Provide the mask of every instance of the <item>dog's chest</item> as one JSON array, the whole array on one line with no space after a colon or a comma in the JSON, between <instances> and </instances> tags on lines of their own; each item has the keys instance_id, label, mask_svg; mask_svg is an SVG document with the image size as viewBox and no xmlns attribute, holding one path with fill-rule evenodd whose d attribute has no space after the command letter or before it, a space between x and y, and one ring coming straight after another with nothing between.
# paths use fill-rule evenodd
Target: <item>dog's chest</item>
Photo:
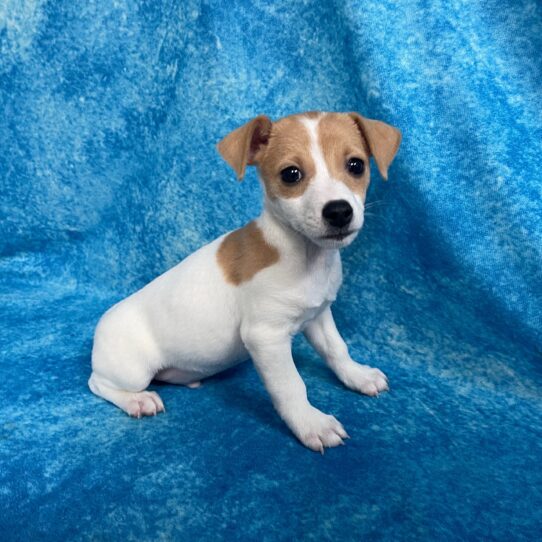
<instances>
[{"instance_id":1,"label":"dog's chest","mask_svg":"<svg viewBox=\"0 0 542 542\"><path fill-rule=\"evenodd\" d=\"M338 255L334 256L329 256L321 258L307 267L307 271L304 276L297 289L298 308L299 312L297 320L297 324L301 325L317 316L324 308L328 306L335 300L337 293L342 281L342 268L340 258Z\"/></svg>"},{"instance_id":2,"label":"dog's chest","mask_svg":"<svg viewBox=\"0 0 542 542\"><path fill-rule=\"evenodd\" d=\"M339 256L319 261L314 265L310 269L306 276L305 294L308 308L321 306L323 304L329 303L334 301L342 280L342 270Z\"/></svg>"}]
</instances>

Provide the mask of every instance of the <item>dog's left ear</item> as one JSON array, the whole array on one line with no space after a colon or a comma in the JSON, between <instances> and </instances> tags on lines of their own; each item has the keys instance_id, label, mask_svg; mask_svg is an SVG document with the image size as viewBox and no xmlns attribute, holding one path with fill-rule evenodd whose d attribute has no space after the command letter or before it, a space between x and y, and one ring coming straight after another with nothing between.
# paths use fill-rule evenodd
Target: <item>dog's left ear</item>
<instances>
[{"instance_id":1,"label":"dog's left ear","mask_svg":"<svg viewBox=\"0 0 542 542\"><path fill-rule=\"evenodd\" d=\"M242 180L245 174L246 166L254 164L256 159L257 154L263 145L267 144L272 126L271 120L266 115L259 115L252 120L235 130L223 138L217 145L218 150L227 163L233 168L237 175L238 180Z\"/></svg>"},{"instance_id":2,"label":"dog's left ear","mask_svg":"<svg viewBox=\"0 0 542 542\"><path fill-rule=\"evenodd\" d=\"M379 171L383 179L387 181L388 175L388 169L398 150L402 137L401 132L397 129L383 122L366 118L355 112L347 113L356 123L359 129L369 146L370 151L376 162Z\"/></svg>"}]
</instances>

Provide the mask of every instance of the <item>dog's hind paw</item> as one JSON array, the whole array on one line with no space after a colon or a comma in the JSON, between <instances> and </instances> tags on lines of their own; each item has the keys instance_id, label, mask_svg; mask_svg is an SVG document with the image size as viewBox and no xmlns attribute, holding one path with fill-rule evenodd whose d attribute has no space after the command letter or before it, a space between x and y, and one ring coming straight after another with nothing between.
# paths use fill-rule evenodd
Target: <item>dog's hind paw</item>
<instances>
[{"instance_id":1,"label":"dog's hind paw","mask_svg":"<svg viewBox=\"0 0 542 542\"><path fill-rule=\"evenodd\" d=\"M133 393L131 398L128 401L126 405L126 412L133 417L140 418L143 416L153 416L160 412L165 412L165 407L159 395L153 391L142 391L144 392Z\"/></svg>"}]
</instances>

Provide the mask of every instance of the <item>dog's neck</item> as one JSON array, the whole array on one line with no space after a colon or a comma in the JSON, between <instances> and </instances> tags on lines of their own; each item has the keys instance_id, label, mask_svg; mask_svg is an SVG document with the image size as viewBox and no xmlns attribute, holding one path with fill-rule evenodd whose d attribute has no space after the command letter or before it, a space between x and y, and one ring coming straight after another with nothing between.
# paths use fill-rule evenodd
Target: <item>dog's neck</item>
<instances>
[{"instance_id":1,"label":"dog's neck","mask_svg":"<svg viewBox=\"0 0 542 542\"><path fill-rule=\"evenodd\" d=\"M283 257L300 260L309 268L315 265L327 264L335 259L340 258L338 249L332 248L324 248L320 247L285 223L273 213L266 201L264 205L264 209L258 220L258 223L267 241L272 245L279 249Z\"/></svg>"}]
</instances>

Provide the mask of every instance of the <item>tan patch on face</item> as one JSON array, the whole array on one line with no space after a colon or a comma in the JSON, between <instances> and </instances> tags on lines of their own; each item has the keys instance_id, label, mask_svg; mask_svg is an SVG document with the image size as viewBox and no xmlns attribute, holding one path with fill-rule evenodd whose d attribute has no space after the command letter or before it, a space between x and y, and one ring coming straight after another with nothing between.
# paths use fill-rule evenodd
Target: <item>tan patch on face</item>
<instances>
[{"instance_id":1,"label":"tan patch on face","mask_svg":"<svg viewBox=\"0 0 542 542\"><path fill-rule=\"evenodd\" d=\"M256 155L255 160L258 164L268 197L272 199L279 197L284 198L293 198L301 196L305 191L315 174L315 166L310 151L311 143L309 134L306 128L299 119L303 117L315 118L320 114L315 111L301 115L293 115L282 119L273 124L268 143L264 149ZM288 185L281 180L280 172L285 168L291 166L298 167L303 173L303 179L296 184Z\"/></svg>"},{"instance_id":2,"label":"tan patch on face","mask_svg":"<svg viewBox=\"0 0 542 542\"><path fill-rule=\"evenodd\" d=\"M273 124L268 144L256 157L268 197L294 198L303 195L316 173L311 151L311 139L306 127L300 120L301 118L320 119L317 125L318 142L332 178L345 183L354 192L364 197L369 183L370 171L369 162L370 150L354 120L348 114L313 112L286 117ZM293 185L287 185L281 180L280 173L283 169L290 166L298 167L303 173L303 180ZM353 157L364 159L365 171L361 177L355 177L346 170L346 162Z\"/></svg>"},{"instance_id":3,"label":"tan patch on face","mask_svg":"<svg viewBox=\"0 0 542 542\"><path fill-rule=\"evenodd\" d=\"M237 285L249 280L260 271L276 263L279 259L279 253L277 249L266 241L260 229L254 221L244 227L232 232L224 238L217 252L217 259L227 281L232 284Z\"/></svg>"},{"instance_id":4,"label":"tan patch on face","mask_svg":"<svg viewBox=\"0 0 542 542\"><path fill-rule=\"evenodd\" d=\"M370 153L368 145L361 134L354 120L346 114L334 113L329 113L321 117L317 127L318 135L318 142L330 173L333 178L345 183L350 190L364 197L369 184L370 174L369 161ZM349 158L362 158L366 166L363 175L358 177L352 175L346 168L346 164Z\"/></svg>"}]
</instances>

